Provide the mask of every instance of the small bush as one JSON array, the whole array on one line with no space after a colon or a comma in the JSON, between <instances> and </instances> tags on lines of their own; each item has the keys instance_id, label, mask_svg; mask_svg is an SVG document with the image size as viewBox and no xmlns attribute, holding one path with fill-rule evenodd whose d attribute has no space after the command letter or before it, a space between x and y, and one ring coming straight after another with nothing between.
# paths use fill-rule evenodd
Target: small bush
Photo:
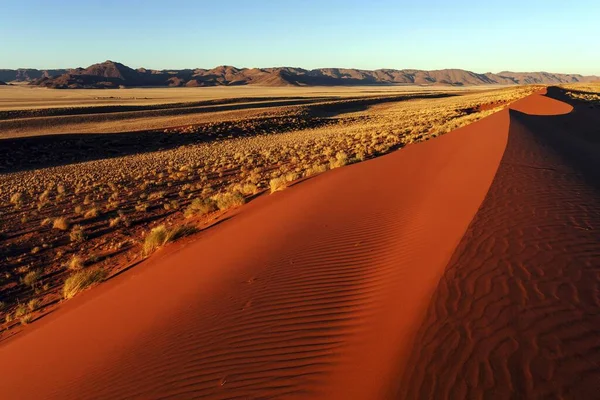
<instances>
[{"instance_id":1,"label":"small bush","mask_svg":"<svg viewBox=\"0 0 600 400\"><path fill-rule=\"evenodd\" d=\"M327 165L323 164L314 164L312 167L308 168L305 172L305 176L310 176L319 174L324 172L327 171Z\"/></svg>"},{"instance_id":2,"label":"small bush","mask_svg":"<svg viewBox=\"0 0 600 400\"><path fill-rule=\"evenodd\" d=\"M19 192L15 193L10 197L10 202L17 207L21 206L24 200L24 196L23 193Z\"/></svg>"},{"instance_id":3,"label":"small bush","mask_svg":"<svg viewBox=\"0 0 600 400\"><path fill-rule=\"evenodd\" d=\"M216 203L217 207L221 210L225 210L242 205L246 202L242 194L238 192L224 192L226 193L221 193L213 197L213 198Z\"/></svg>"},{"instance_id":4,"label":"small bush","mask_svg":"<svg viewBox=\"0 0 600 400\"><path fill-rule=\"evenodd\" d=\"M76 242L80 243L85 241L87 239L87 235L81 226L82 225L75 225L71 231L70 234L70 239L72 242Z\"/></svg>"},{"instance_id":5,"label":"small bush","mask_svg":"<svg viewBox=\"0 0 600 400\"><path fill-rule=\"evenodd\" d=\"M98 208L95 207L90 209L84 214L84 218L88 219L89 218L95 218L99 216L99 212Z\"/></svg>"},{"instance_id":6,"label":"small bush","mask_svg":"<svg viewBox=\"0 0 600 400\"><path fill-rule=\"evenodd\" d=\"M41 276L41 271L39 270L34 270L36 271L31 271L26 274L22 279L23 284L25 284L25 285L33 288L39 280Z\"/></svg>"},{"instance_id":7,"label":"small bush","mask_svg":"<svg viewBox=\"0 0 600 400\"><path fill-rule=\"evenodd\" d=\"M41 305L41 300L37 299L32 299L28 302L27 306L30 311L34 311L40 307Z\"/></svg>"},{"instance_id":8,"label":"small bush","mask_svg":"<svg viewBox=\"0 0 600 400\"><path fill-rule=\"evenodd\" d=\"M348 163L348 158L345 152L338 152L336 155L335 159L330 160L330 168L332 169L344 166Z\"/></svg>"},{"instance_id":9,"label":"small bush","mask_svg":"<svg viewBox=\"0 0 600 400\"><path fill-rule=\"evenodd\" d=\"M284 176L282 176L270 180L269 185L270 185L271 193L278 191L284 190L287 186L288 182Z\"/></svg>"},{"instance_id":10,"label":"small bush","mask_svg":"<svg viewBox=\"0 0 600 400\"><path fill-rule=\"evenodd\" d=\"M33 319L33 318L31 314L27 314L20 318L20 321L22 325L26 325L30 323Z\"/></svg>"},{"instance_id":11,"label":"small bush","mask_svg":"<svg viewBox=\"0 0 600 400\"><path fill-rule=\"evenodd\" d=\"M166 240L168 232L164 225L160 225L160 226L153 228L148 234L145 239L144 244L143 251L146 256L151 253L166 243Z\"/></svg>"},{"instance_id":12,"label":"small bush","mask_svg":"<svg viewBox=\"0 0 600 400\"><path fill-rule=\"evenodd\" d=\"M18 304L18 305L15 311L15 317L18 318L28 313L28 309L26 305L24 304Z\"/></svg>"},{"instance_id":13,"label":"small bush","mask_svg":"<svg viewBox=\"0 0 600 400\"><path fill-rule=\"evenodd\" d=\"M217 205L215 201L211 199L194 199L184 212L184 216L187 218L197 215L201 216L217 210Z\"/></svg>"},{"instance_id":14,"label":"small bush","mask_svg":"<svg viewBox=\"0 0 600 400\"><path fill-rule=\"evenodd\" d=\"M258 191L258 187L253 183L246 183L240 186L240 192L246 195L252 195L257 193Z\"/></svg>"},{"instance_id":15,"label":"small bush","mask_svg":"<svg viewBox=\"0 0 600 400\"><path fill-rule=\"evenodd\" d=\"M135 206L136 211L141 212L146 212L148 210L149 206L147 203L141 203Z\"/></svg>"},{"instance_id":16,"label":"small bush","mask_svg":"<svg viewBox=\"0 0 600 400\"><path fill-rule=\"evenodd\" d=\"M167 243L174 241L182 237L190 235L197 232L199 229L192 225L183 225L177 226L169 230L163 225L153 228L146 237L144 242L143 251L144 255L148 255Z\"/></svg>"},{"instance_id":17,"label":"small bush","mask_svg":"<svg viewBox=\"0 0 600 400\"><path fill-rule=\"evenodd\" d=\"M120 217L116 217L109 220L109 227L114 227L118 226L121 222L121 218Z\"/></svg>"},{"instance_id":18,"label":"small bush","mask_svg":"<svg viewBox=\"0 0 600 400\"><path fill-rule=\"evenodd\" d=\"M77 272L70 276L65 282L63 288L63 296L65 299L69 299L75 296L76 294L85 289L104 280L107 275L107 271L100 269L90 269Z\"/></svg>"},{"instance_id":19,"label":"small bush","mask_svg":"<svg viewBox=\"0 0 600 400\"><path fill-rule=\"evenodd\" d=\"M60 218L55 218L53 222L53 228L56 229L65 231L69 229L70 225L70 223L67 218L63 217L58 217Z\"/></svg>"},{"instance_id":20,"label":"small bush","mask_svg":"<svg viewBox=\"0 0 600 400\"><path fill-rule=\"evenodd\" d=\"M69 269L73 271L77 271L83 269L84 265L82 258L76 255L73 255L71 259L69 261L67 265L68 269Z\"/></svg>"}]
</instances>

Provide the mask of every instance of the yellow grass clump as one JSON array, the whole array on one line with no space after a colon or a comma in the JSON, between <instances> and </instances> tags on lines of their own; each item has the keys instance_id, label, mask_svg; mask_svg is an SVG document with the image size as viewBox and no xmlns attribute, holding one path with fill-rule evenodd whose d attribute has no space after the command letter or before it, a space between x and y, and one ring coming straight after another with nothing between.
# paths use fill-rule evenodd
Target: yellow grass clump
<instances>
[{"instance_id":1,"label":"yellow grass clump","mask_svg":"<svg viewBox=\"0 0 600 400\"><path fill-rule=\"evenodd\" d=\"M148 234L145 239L143 247L143 252L146 256L150 254L167 243L174 241L182 237L198 232L198 228L192 225L181 225L168 229L163 225L153 228Z\"/></svg>"},{"instance_id":2,"label":"yellow grass clump","mask_svg":"<svg viewBox=\"0 0 600 400\"><path fill-rule=\"evenodd\" d=\"M83 290L104 280L107 275L107 271L100 269L89 269L77 272L73 274L68 278L66 280L63 287L63 297L66 299L70 299Z\"/></svg>"}]
</instances>

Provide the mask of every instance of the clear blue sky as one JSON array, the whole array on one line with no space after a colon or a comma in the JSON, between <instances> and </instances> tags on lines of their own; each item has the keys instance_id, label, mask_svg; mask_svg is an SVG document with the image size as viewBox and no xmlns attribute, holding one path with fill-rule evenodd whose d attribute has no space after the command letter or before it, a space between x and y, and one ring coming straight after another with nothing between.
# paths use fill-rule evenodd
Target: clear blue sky
<instances>
[{"instance_id":1,"label":"clear blue sky","mask_svg":"<svg viewBox=\"0 0 600 400\"><path fill-rule=\"evenodd\" d=\"M208 67L226 64L242 67L295 66L306 68L333 67L419 69L463 68L477 72L498 72L502 70L567 72L600 75L600 0L519 0L493 1L437 0L423 1L375 0L368 1L342 0L227 0L221 1L143 0L0 0L0 68L34 67L39 68L58 68L84 66L110 59L132 66L158 69Z\"/></svg>"}]
</instances>

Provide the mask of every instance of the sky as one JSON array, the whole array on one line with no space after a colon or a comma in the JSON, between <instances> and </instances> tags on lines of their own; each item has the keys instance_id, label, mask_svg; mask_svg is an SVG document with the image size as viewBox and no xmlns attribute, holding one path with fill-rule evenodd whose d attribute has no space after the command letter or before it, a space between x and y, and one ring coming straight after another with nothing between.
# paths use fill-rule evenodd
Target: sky
<instances>
[{"instance_id":1,"label":"sky","mask_svg":"<svg viewBox=\"0 0 600 400\"><path fill-rule=\"evenodd\" d=\"M372 69L386 68L401 69L407 68L428 69L460 68L477 72L524 71L542 71L600 75L600 1L513 0L497 1L433 0L374 0L366 1L344 0L219 0L204 1L170 0L52 0L0 0L0 68L61 68L84 67L110 59L134 68L143 67L156 69L210 68L220 65L233 65L237 67L263 67L290 66L310 69L328 67Z\"/></svg>"}]
</instances>

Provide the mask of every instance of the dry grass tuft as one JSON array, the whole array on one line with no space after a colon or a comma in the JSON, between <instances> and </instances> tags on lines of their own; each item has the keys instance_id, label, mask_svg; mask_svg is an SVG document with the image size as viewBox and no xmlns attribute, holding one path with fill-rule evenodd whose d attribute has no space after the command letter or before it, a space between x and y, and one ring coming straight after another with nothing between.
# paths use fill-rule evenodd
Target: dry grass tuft
<instances>
[{"instance_id":1,"label":"dry grass tuft","mask_svg":"<svg viewBox=\"0 0 600 400\"><path fill-rule=\"evenodd\" d=\"M84 262L82 258L76 255L73 255L71 259L69 261L67 265L68 269L74 271L78 271L84 268Z\"/></svg>"},{"instance_id":2,"label":"dry grass tuft","mask_svg":"<svg viewBox=\"0 0 600 400\"><path fill-rule=\"evenodd\" d=\"M73 242L81 243L85 241L87 239L87 235L81 226L82 225L74 225L70 233L70 240Z\"/></svg>"},{"instance_id":3,"label":"dry grass tuft","mask_svg":"<svg viewBox=\"0 0 600 400\"><path fill-rule=\"evenodd\" d=\"M65 282L63 288L63 296L65 299L69 299L73 297L78 293L87 288L104 280L107 275L107 271L100 269L90 269L77 272L70 276Z\"/></svg>"},{"instance_id":4,"label":"dry grass tuft","mask_svg":"<svg viewBox=\"0 0 600 400\"><path fill-rule=\"evenodd\" d=\"M58 217L60 218L55 218L53 222L53 228L56 229L65 231L69 229L70 225L70 224L69 220L65 217Z\"/></svg>"},{"instance_id":5,"label":"dry grass tuft","mask_svg":"<svg viewBox=\"0 0 600 400\"><path fill-rule=\"evenodd\" d=\"M194 216L201 216L217 210L217 205L215 201L211 199L194 199L184 212L184 216L187 218Z\"/></svg>"},{"instance_id":6,"label":"dry grass tuft","mask_svg":"<svg viewBox=\"0 0 600 400\"><path fill-rule=\"evenodd\" d=\"M22 279L23 284L32 288L35 287L40 278L42 274L40 270L35 270L27 273Z\"/></svg>"},{"instance_id":7,"label":"dry grass tuft","mask_svg":"<svg viewBox=\"0 0 600 400\"><path fill-rule=\"evenodd\" d=\"M221 210L225 210L243 205L246 202L244 197L241 193L233 191L235 192L230 192L220 193L212 197L216 204L220 211Z\"/></svg>"},{"instance_id":8,"label":"dry grass tuft","mask_svg":"<svg viewBox=\"0 0 600 400\"><path fill-rule=\"evenodd\" d=\"M270 180L269 185L272 193L283 190L287 187L288 183L288 182L285 176L281 176Z\"/></svg>"},{"instance_id":9,"label":"dry grass tuft","mask_svg":"<svg viewBox=\"0 0 600 400\"><path fill-rule=\"evenodd\" d=\"M27 304L27 306L30 311L34 311L40 308L41 304L42 304L41 300L37 299L31 299Z\"/></svg>"},{"instance_id":10,"label":"dry grass tuft","mask_svg":"<svg viewBox=\"0 0 600 400\"><path fill-rule=\"evenodd\" d=\"M145 239L143 247L143 254L146 256L150 254L167 243L172 242L182 237L198 232L198 228L192 225L179 225L169 230L163 225L161 225L152 229Z\"/></svg>"}]
</instances>

